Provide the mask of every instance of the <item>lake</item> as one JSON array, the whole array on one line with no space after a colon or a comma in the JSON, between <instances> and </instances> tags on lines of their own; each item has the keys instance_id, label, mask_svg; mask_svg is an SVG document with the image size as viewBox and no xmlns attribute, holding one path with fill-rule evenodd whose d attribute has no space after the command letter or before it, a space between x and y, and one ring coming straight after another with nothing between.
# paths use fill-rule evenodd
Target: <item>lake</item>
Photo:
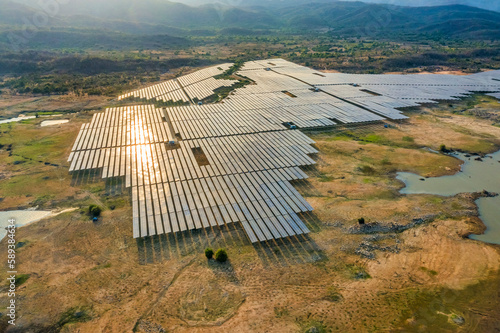
<instances>
[{"instance_id":1,"label":"lake","mask_svg":"<svg viewBox=\"0 0 500 333\"><path fill-rule=\"evenodd\" d=\"M475 160L477 156L466 157L466 154L456 153L451 155L464 161L461 172L454 175L448 176L425 178L412 173L403 172L399 172L396 178L404 182L406 187L401 190L401 193L408 194L432 194L446 196L450 196L465 192L479 192L484 190L492 192L500 193L500 151L485 157L480 161ZM480 217L487 227L485 234L481 235L471 235L470 238L479 240L490 243L500 244L500 196L490 198L480 198L475 202L478 205Z\"/></svg>"}]
</instances>

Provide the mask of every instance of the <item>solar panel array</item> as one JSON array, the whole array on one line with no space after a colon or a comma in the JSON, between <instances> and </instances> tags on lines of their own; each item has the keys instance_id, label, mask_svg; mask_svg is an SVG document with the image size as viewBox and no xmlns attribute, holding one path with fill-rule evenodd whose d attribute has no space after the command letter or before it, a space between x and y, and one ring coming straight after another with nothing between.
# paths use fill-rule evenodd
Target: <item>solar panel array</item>
<instances>
[{"instance_id":1,"label":"solar panel array","mask_svg":"<svg viewBox=\"0 0 500 333\"><path fill-rule=\"evenodd\" d=\"M301 167L316 164L310 155L318 152L311 145L313 141L295 128L312 128L354 123L407 118L400 109L442 99L454 99L476 91L485 91L498 98L500 90L500 70L466 76L429 75L359 75L322 73L279 59L246 62L238 73L251 79L255 83L235 90L222 103L159 108L149 104L106 109L103 113L94 114L91 122L82 126L69 157L71 172L79 172L91 169L101 169L103 178L124 177L126 187L132 188L133 234L136 238L196 229L220 227L233 223L240 223L252 243L303 234L310 232L299 216L313 209L289 182L307 178ZM230 68L230 63L206 69L121 96L133 96L147 99L192 101L210 96L217 87L233 85L233 80L218 80L213 77Z\"/></svg>"},{"instance_id":2,"label":"solar panel array","mask_svg":"<svg viewBox=\"0 0 500 333\"><path fill-rule=\"evenodd\" d=\"M268 129L243 134L238 128L240 123L225 123L222 127L216 123L204 124L200 127L209 131L197 135L200 139L184 139L173 145L167 142L175 140L174 128L184 133L185 128L197 122L176 126L170 121L170 112L149 105L105 109L104 113L94 114L91 122L83 125L73 147L70 157L70 172L102 168L102 178L124 177L126 186L132 188L133 226L133 237L144 237L174 232L219 226L239 221L252 242L262 241L310 232L297 214L312 211L311 207L290 184L291 180L304 179L308 177L299 167L316 163L308 155L318 152L310 145L314 142L302 133L284 128ZM233 131L222 133L219 128ZM193 134L198 132L192 127Z\"/></svg>"},{"instance_id":3,"label":"solar panel array","mask_svg":"<svg viewBox=\"0 0 500 333\"><path fill-rule=\"evenodd\" d=\"M223 87L229 87L238 81L232 80L226 80L222 79L218 80L212 77L222 74L232 66L232 62L219 65L200 70L190 74L182 76L177 79L170 80L141 89L127 93L118 97L119 101L130 97L150 100L155 99L159 101L188 102L195 98L201 100L214 94L214 90Z\"/></svg>"}]
</instances>

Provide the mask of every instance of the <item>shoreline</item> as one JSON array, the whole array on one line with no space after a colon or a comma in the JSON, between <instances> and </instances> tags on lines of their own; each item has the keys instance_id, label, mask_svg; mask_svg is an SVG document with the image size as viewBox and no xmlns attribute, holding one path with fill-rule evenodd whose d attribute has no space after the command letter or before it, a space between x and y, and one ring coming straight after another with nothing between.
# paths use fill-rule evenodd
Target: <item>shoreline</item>
<instances>
[{"instance_id":1,"label":"shoreline","mask_svg":"<svg viewBox=\"0 0 500 333\"><path fill-rule=\"evenodd\" d=\"M470 230L461 236L464 238L475 241L479 241L484 244L492 245L496 247L500 247L500 240L497 240L498 243L493 243L478 239L469 238L472 234L477 236L484 235L488 229L488 225L486 223L481 217L480 208L477 201L483 198L499 198L499 193L483 189L482 191L465 191L454 194L438 194L429 192L415 193L404 193L403 190L410 187L410 180L406 180L399 178L401 173L409 173L426 179L431 178L451 177L459 175L459 173L463 172L463 168L469 160L463 159L455 153L466 155L486 157L489 155L500 154L500 149L492 153L482 155L477 153L469 153L458 151L448 153L447 155L455 158L463 162L460 166L460 170L456 172L440 176L428 177L423 177L417 173L401 171L397 171L395 179L399 181L403 186L397 191L401 194L406 195L432 195L446 197L454 197L461 196L473 202L475 209L473 214L471 217L475 218L476 222L479 222L479 230Z\"/></svg>"},{"instance_id":2,"label":"shoreline","mask_svg":"<svg viewBox=\"0 0 500 333\"><path fill-rule=\"evenodd\" d=\"M7 216L6 219L14 218L16 221L16 229L28 226L33 224L39 222L44 219L54 217L67 212L72 212L80 208L73 207L75 208L70 208L59 210L44 211L34 210L16 210L0 211L0 215L4 215ZM14 216L8 216L8 214L26 214L31 213L40 213L41 217L37 217L33 219L29 219L29 221L24 221L19 224L17 222L18 217ZM7 234L6 228L2 228L0 231L0 243L4 239ZM44 215L41 213L47 213ZM3 233L5 229L5 234Z\"/></svg>"}]
</instances>

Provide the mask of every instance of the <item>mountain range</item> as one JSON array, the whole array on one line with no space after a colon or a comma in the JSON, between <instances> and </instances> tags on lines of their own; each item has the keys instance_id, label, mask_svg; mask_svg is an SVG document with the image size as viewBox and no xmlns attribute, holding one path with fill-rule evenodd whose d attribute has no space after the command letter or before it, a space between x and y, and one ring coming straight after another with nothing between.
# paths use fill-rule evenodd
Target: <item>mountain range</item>
<instances>
[{"instance_id":1,"label":"mountain range","mask_svg":"<svg viewBox=\"0 0 500 333\"><path fill-rule=\"evenodd\" d=\"M40 7L38 0L0 0L0 31L9 31L23 28L28 24L41 25L36 30L67 29L97 29L102 32L132 35L168 35L180 37L196 34L215 34L233 31L238 33L274 30L290 32L328 31L335 35L348 36L365 36L384 37L397 35L432 34L453 38L484 39L500 39L500 13L474 7L459 5L412 7L349 1L334 1L318 0L312 3L301 0L276 1L262 0L224 0L229 4L211 3L194 6L163 0L85 0L75 0L50 11L48 16Z\"/></svg>"},{"instance_id":2,"label":"mountain range","mask_svg":"<svg viewBox=\"0 0 500 333\"><path fill-rule=\"evenodd\" d=\"M465 5L500 12L500 1L484 0L363 0L363 2L370 3L389 4L401 6L419 7L430 6L457 5ZM196 6L213 3L217 3L225 5L236 6L246 6L250 7L254 6L275 7L287 7L310 3L308 0L230 0L172 0L178 2L193 6ZM328 3L337 2L337 0L315 0L318 2ZM357 1L355 0L346 0L349 1Z\"/></svg>"}]
</instances>

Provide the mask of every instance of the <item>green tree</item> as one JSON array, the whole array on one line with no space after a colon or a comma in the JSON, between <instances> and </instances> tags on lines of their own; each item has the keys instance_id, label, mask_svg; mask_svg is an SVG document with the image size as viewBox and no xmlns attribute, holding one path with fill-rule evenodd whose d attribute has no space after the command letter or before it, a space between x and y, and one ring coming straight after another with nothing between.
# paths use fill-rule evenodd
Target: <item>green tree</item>
<instances>
[{"instance_id":1,"label":"green tree","mask_svg":"<svg viewBox=\"0 0 500 333\"><path fill-rule=\"evenodd\" d=\"M222 263L227 261L228 257L226 250L221 248L222 249L218 249L215 255L215 258L217 261Z\"/></svg>"},{"instance_id":2,"label":"green tree","mask_svg":"<svg viewBox=\"0 0 500 333\"><path fill-rule=\"evenodd\" d=\"M94 217L99 217L102 211L102 209L98 206L93 204L89 206L89 214Z\"/></svg>"},{"instance_id":3,"label":"green tree","mask_svg":"<svg viewBox=\"0 0 500 333\"><path fill-rule=\"evenodd\" d=\"M212 259L214 254L214 253L213 249L209 248L206 248L205 251L205 255L207 258L208 259Z\"/></svg>"}]
</instances>

